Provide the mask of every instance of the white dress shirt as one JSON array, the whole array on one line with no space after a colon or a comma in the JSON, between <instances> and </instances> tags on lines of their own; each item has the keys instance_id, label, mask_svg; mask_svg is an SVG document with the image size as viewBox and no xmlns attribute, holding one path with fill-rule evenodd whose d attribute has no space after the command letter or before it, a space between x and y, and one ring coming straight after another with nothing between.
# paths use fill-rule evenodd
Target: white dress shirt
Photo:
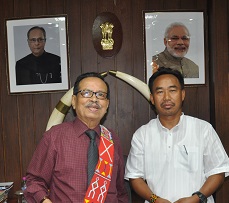
<instances>
[{"instance_id":1,"label":"white dress shirt","mask_svg":"<svg viewBox=\"0 0 229 203\"><path fill-rule=\"evenodd\" d=\"M147 181L147 183L150 188L155 194L172 202L184 197L189 197L195 192L199 190L208 177L214 174L225 172L225 176L229 176L229 159L217 134L211 125L207 122L190 116L182 115L178 124L170 130L162 126L158 118L152 120L147 124L140 127L134 134L131 143L131 147L126 166L125 178L142 178ZM214 203L214 199L211 195L208 199L208 203Z\"/></svg>"}]
</instances>

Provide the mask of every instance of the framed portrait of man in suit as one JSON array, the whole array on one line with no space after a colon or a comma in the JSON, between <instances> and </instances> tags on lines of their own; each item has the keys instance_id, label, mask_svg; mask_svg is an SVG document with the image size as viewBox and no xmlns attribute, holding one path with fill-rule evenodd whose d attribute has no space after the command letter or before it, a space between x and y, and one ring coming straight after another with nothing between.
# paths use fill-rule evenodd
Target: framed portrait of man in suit
<instances>
[{"instance_id":1,"label":"framed portrait of man in suit","mask_svg":"<svg viewBox=\"0 0 229 203\"><path fill-rule=\"evenodd\" d=\"M168 67L179 70L184 77L185 85L191 86L194 85L205 85L205 35L204 12L200 11L193 12L185 11L143 11L144 34L145 56L145 60L146 82L157 68L162 66L166 68Z\"/></svg>"},{"instance_id":2,"label":"framed portrait of man in suit","mask_svg":"<svg viewBox=\"0 0 229 203\"><path fill-rule=\"evenodd\" d=\"M69 89L68 45L67 34L67 15L62 15L60 16L45 16L26 18L21 18L7 19L6 22L7 50L7 62L8 86L9 94L30 93L34 93L56 91L63 91Z\"/></svg>"}]
</instances>

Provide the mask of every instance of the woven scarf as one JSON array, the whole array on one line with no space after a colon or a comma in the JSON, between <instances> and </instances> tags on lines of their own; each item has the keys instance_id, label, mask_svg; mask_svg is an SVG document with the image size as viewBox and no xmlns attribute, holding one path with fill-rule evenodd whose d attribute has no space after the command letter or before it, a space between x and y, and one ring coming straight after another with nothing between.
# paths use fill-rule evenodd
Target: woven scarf
<instances>
[{"instance_id":1,"label":"woven scarf","mask_svg":"<svg viewBox=\"0 0 229 203\"><path fill-rule=\"evenodd\" d=\"M111 133L108 129L101 125L100 124L101 132L101 136L99 146L99 159L97 165L95 169L94 175L88 188L84 199L84 203L104 203L106 198L107 193L110 185L111 179L112 174L113 164L114 146L112 138Z\"/></svg>"}]
</instances>

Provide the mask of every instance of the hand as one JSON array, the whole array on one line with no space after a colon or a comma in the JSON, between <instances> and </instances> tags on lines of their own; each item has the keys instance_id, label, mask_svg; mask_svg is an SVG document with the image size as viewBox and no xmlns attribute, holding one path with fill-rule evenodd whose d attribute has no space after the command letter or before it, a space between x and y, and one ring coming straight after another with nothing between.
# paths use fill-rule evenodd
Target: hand
<instances>
[{"instance_id":1,"label":"hand","mask_svg":"<svg viewBox=\"0 0 229 203\"><path fill-rule=\"evenodd\" d=\"M197 195L194 195L194 196L182 198L174 202L175 203L199 203L200 200L199 199Z\"/></svg>"},{"instance_id":2,"label":"hand","mask_svg":"<svg viewBox=\"0 0 229 203\"><path fill-rule=\"evenodd\" d=\"M159 66L160 65L156 65L158 64L154 61L153 60L151 64L152 66L152 74L153 74L158 70Z\"/></svg>"},{"instance_id":3,"label":"hand","mask_svg":"<svg viewBox=\"0 0 229 203\"><path fill-rule=\"evenodd\" d=\"M42 203L51 203L53 202L49 199L45 199Z\"/></svg>"}]
</instances>

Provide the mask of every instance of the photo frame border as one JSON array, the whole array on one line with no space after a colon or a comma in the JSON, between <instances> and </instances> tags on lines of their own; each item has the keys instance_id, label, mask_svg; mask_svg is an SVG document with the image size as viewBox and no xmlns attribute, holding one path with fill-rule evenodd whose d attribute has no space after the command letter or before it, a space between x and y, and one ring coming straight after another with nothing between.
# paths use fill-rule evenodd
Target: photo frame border
<instances>
[{"instance_id":1,"label":"photo frame border","mask_svg":"<svg viewBox=\"0 0 229 203\"><path fill-rule=\"evenodd\" d=\"M191 51L189 47L189 52L186 54L188 59L190 55L192 60L198 58L197 62L195 61L199 67L199 78L184 78L185 86L193 86L206 85L206 48L205 50L206 42L206 21L205 12L201 10L196 11L184 10L169 10L165 11L155 10L143 10L143 26L144 42L143 40L144 48L144 57L145 75L146 83L148 83L148 79L152 74L152 68L151 64L153 55L158 54L163 51L165 47L163 41L165 29L168 25L174 22L180 22L186 25L188 28L191 34L191 39L198 40L199 42L196 48L199 50L194 53L194 45L193 47L192 54L190 54ZM193 21L189 23L196 23L192 25L199 26L202 28L200 29L195 29L190 31L189 25L187 25L187 21L191 21L192 19ZM160 47L155 45L154 49L158 49L164 46L164 47L157 51L153 52L152 47L155 42L156 45L157 40L161 43ZM164 29L157 29L156 26L157 24L164 25ZM156 30L155 36L150 36L154 30ZM197 55L198 51L202 52ZM152 37L152 41L148 40ZM195 15L198 14L198 16Z\"/></svg>"},{"instance_id":2,"label":"photo frame border","mask_svg":"<svg viewBox=\"0 0 229 203\"><path fill-rule=\"evenodd\" d=\"M6 50L7 72L8 93L11 95L16 94L24 94L43 93L64 91L68 90L70 86L69 75L69 56L68 49L69 51L68 38L68 22L67 15L63 14L64 15L53 15L33 17L15 18L5 19L6 33ZM62 80L61 83L54 83L36 84L20 85L16 85L16 70L15 68L17 59L16 58L17 53L15 45L15 35L14 30L15 26L21 26L21 28L30 27L29 29L34 26L49 25L54 23L58 24L59 35L59 39L52 40L53 51L59 51L59 55L61 59L61 76ZM27 34L28 28L24 34L27 40ZM31 53L30 49L26 55ZM27 41L25 43L28 48ZM57 40L59 44L55 44ZM55 48L55 47L59 47L59 50ZM47 29L46 32L47 35Z\"/></svg>"}]
</instances>

